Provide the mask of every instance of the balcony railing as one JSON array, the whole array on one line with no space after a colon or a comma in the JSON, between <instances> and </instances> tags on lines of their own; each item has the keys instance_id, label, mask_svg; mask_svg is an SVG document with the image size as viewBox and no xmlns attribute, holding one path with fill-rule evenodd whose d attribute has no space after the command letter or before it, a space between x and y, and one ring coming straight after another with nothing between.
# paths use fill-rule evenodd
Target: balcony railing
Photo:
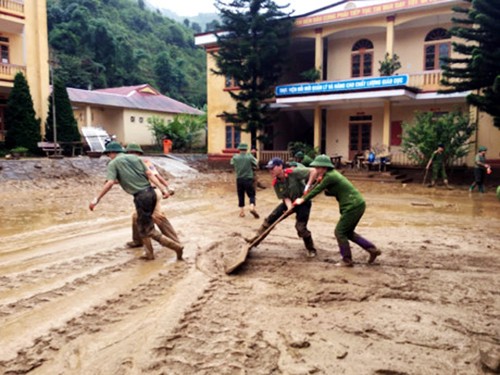
<instances>
[{"instance_id":1,"label":"balcony railing","mask_svg":"<svg viewBox=\"0 0 500 375\"><path fill-rule=\"evenodd\" d=\"M24 15L24 1L17 0L0 0L0 10L7 10L19 13L23 13Z\"/></svg>"},{"instance_id":2,"label":"balcony railing","mask_svg":"<svg viewBox=\"0 0 500 375\"><path fill-rule=\"evenodd\" d=\"M432 70L434 71L429 71L417 73L409 73L409 81L408 86L417 88L425 92L430 91L436 91L439 89L445 88L440 84L440 82L442 75L442 70Z\"/></svg>"},{"instance_id":3,"label":"balcony railing","mask_svg":"<svg viewBox=\"0 0 500 375\"><path fill-rule=\"evenodd\" d=\"M22 72L25 76L26 74L26 68L25 66L10 64L0 64L0 78L2 79L6 79L13 80L15 75L19 72Z\"/></svg>"}]
</instances>

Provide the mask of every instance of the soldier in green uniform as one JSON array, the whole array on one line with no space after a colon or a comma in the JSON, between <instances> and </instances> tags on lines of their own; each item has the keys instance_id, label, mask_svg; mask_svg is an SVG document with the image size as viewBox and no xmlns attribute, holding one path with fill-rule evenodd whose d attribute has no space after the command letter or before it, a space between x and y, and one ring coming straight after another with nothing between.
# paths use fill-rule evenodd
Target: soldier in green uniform
<instances>
[{"instance_id":1,"label":"soldier in green uniform","mask_svg":"<svg viewBox=\"0 0 500 375\"><path fill-rule=\"evenodd\" d=\"M245 216L244 208L245 206L245 193L248 197L250 202L250 212L256 219L260 218L256 210L256 194L254 186L254 171L258 166L257 159L252 155L247 153L248 145L242 142L238 147L239 153L234 155L231 160L230 163L234 168L236 175L236 179L238 202L240 210L240 218Z\"/></svg>"},{"instance_id":2,"label":"soldier in green uniform","mask_svg":"<svg viewBox=\"0 0 500 375\"><path fill-rule=\"evenodd\" d=\"M339 203L340 217L335 229L335 236L337 240L342 258L342 262L337 265L343 266L352 267L353 263L349 240L357 244L370 254L368 263L373 263L382 252L377 249L375 245L355 232L356 227L364 213L366 205L364 199L360 193L347 178L335 170L330 158L326 155L318 155L310 165L316 170L309 176L308 186L310 186L315 179L319 183L310 191L306 191L306 195L302 198L297 199L294 203L297 207L309 202L317 195L324 190L326 195L335 197Z\"/></svg>"},{"instance_id":3,"label":"soldier in green uniform","mask_svg":"<svg viewBox=\"0 0 500 375\"><path fill-rule=\"evenodd\" d=\"M446 173L445 168L445 160L444 149L445 149L443 144L439 144L437 149L433 153L427 164L426 169L428 170L432 164L432 178L429 187L434 187L438 178L442 178L445 186L448 187L448 182Z\"/></svg>"},{"instance_id":4,"label":"soldier in green uniform","mask_svg":"<svg viewBox=\"0 0 500 375\"><path fill-rule=\"evenodd\" d=\"M486 159L485 155L486 155L487 148L483 146L480 146L477 153L475 158L474 171L474 181L469 188L469 192L472 192L477 185L480 193L484 193L484 182L487 170L490 166L486 163Z\"/></svg>"},{"instance_id":5,"label":"soldier in green uniform","mask_svg":"<svg viewBox=\"0 0 500 375\"><path fill-rule=\"evenodd\" d=\"M303 154L305 153L301 151L298 151L294 156L296 163L300 164L306 167L309 167L311 162L313 161L313 159L307 155Z\"/></svg>"},{"instance_id":6,"label":"soldier in green uniform","mask_svg":"<svg viewBox=\"0 0 500 375\"><path fill-rule=\"evenodd\" d=\"M169 197L168 188L160 182L137 155L125 154L121 145L116 142L109 142L104 152L111 160L107 167L107 173L106 182L102 190L92 201L89 205L89 208L92 212L99 202L116 183L120 184L124 191L134 196L134 203L137 214L137 222L139 234L145 249L145 255L146 259L150 260L154 259L154 252L151 240L152 238L162 245L175 251L179 260L181 260L183 255L183 246L177 242L161 234L154 226L153 215L157 200L157 196L151 184L152 183L159 188L164 198Z\"/></svg>"},{"instance_id":7,"label":"soldier in green uniform","mask_svg":"<svg viewBox=\"0 0 500 375\"><path fill-rule=\"evenodd\" d=\"M249 241L252 242L289 209L293 208L296 218L295 226L298 236L302 239L310 257L316 256L317 252L314 245L311 233L307 228L311 207L311 201L301 206L293 207L293 201L302 196L306 185L305 183L312 171L311 169L301 166L294 168L284 168L284 163L282 159L275 157L268 162L267 166L273 178L273 187L277 197L281 202L264 221L254 238Z\"/></svg>"}]
</instances>

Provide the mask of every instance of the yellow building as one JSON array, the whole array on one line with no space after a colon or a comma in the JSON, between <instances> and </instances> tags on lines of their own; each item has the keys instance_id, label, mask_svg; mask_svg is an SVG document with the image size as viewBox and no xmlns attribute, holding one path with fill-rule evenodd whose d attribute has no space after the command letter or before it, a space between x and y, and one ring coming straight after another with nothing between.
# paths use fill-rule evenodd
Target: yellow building
<instances>
[{"instance_id":1,"label":"yellow building","mask_svg":"<svg viewBox=\"0 0 500 375\"><path fill-rule=\"evenodd\" d=\"M0 141L5 139L4 111L8 97L12 88L15 75L20 71L24 74L30 87L30 92L33 100L36 116L41 118L42 127L48 110L49 86L49 65L46 0L31 0L27 1L17 0L0 0L0 132Z\"/></svg>"},{"instance_id":2,"label":"yellow building","mask_svg":"<svg viewBox=\"0 0 500 375\"><path fill-rule=\"evenodd\" d=\"M341 155L344 160L352 160L355 155L371 148L389 149L394 164L411 164L400 150L402 122L413 122L415 111L449 112L457 108L470 112L478 123L477 144L488 147L488 157L495 160L500 157L500 134L489 116L467 106L465 98L468 93L437 94L441 77L440 56L455 56L451 46L453 40L446 31L452 26L453 6L468 4L459 0L379 0L375 1L353 1L296 19L292 35L292 54L286 76L276 88L274 106L281 109L279 118L268 131L275 135L270 145L260 145L259 156L262 161L285 150L290 141L302 141L315 146L329 155ZM210 53L217 50L216 40L213 34L201 34L196 37L196 44L207 49L208 151L212 159L230 154L240 141L249 142L249 134L238 132L219 115L224 111L234 111L234 104L227 91L236 89L230 81L211 73L215 63ZM378 69L386 54L398 54L402 67L393 76L381 77ZM319 69L322 79L317 82L301 82L301 73L313 68ZM471 166L476 149L463 161Z\"/></svg>"}]
</instances>

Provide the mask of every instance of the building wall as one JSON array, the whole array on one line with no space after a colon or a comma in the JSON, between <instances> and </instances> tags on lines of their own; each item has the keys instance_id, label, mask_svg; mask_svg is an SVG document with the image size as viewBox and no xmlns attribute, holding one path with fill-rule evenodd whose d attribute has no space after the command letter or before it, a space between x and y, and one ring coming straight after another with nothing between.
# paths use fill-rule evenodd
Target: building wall
<instances>
[{"instance_id":1,"label":"building wall","mask_svg":"<svg viewBox=\"0 0 500 375\"><path fill-rule=\"evenodd\" d=\"M41 130L43 135L45 121L48 111L48 100L50 93L49 87L48 40L46 5L46 0L33 0L21 2L8 1L0 3L0 21L0 36L9 38L9 60L0 62L5 65L0 73L0 100L5 103L11 91L16 73L20 71L25 75L28 83L36 114L41 120ZM2 104L0 108L2 114L6 104ZM0 134L0 140L3 140L3 134Z\"/></svg>"},{"instance_id":2,"label":"building wall","mask_svg":"<svg viewBox=\"0 0 500 375\"><path fill-rule=\"evenodd\" d=\"M48 99L50 94L49 85L49 63L48 36L47 23L46 0L38 0L34 1L24 1L24 6L26 17L26 22L23 53L26 66L27 78L30 88L36 114L42 119L42 133L44 133L44 125L48 110Z\"/></svg>"},{"instance_id":3,"label":"building wall","mask_svg":"<svg viewBox=\"0 0 500 375\"><path fill-rule=\"evenodd\" d=\"M215 60L211 54L207 52L207 114L208 112L207 120L209 129L207 141L208 153L221 153L226 148L225 141L226 121L220 116L224 111L231 112L235 110L235 103L231 98L229 94L225 89L225 77L212 74L211 70L216 68ZM251 138L249 133L241 132L241 142L250 144Z\"/></svg>"}]
</instances>

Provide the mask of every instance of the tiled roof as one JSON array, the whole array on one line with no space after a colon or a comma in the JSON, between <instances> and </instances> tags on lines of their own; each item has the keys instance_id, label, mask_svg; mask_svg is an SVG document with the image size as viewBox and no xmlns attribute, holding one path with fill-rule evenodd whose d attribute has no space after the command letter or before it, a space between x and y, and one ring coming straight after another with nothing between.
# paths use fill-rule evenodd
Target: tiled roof
<instances>
[{"instance_id":1,"label":"tiled roof","mask_svg":"<svg viewBox=\"0 0 500 375\"><path fill-rule=\"evenodd\" d=\"M68 95L72 103L79 103L123 108L136 109L166 113L200 115L204 113L195 108L170 98L161 94L150 86L146 84L142 85L96 90L86 90L71 88L67 88Z\"/></svg>"}]
</instances>

